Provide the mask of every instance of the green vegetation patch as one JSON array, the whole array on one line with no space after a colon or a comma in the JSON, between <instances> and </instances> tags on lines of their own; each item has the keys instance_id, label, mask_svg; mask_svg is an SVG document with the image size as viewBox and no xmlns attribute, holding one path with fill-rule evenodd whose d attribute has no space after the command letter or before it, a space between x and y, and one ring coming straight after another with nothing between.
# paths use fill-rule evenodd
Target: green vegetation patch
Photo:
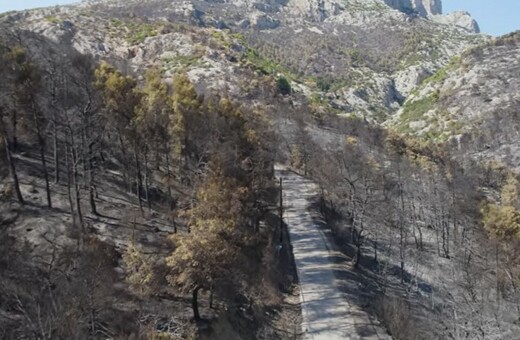
<instances>
[{"instance_id":1,"label":"green vegetation patch","mask_svg":"<svg viewBox=\"0 0 520 340\"><path fill-rule=\"evenodd\" d=\"M161 25L158 23L151 24L145 23L138 24L134 23L130 23L126 26L129 32L126 39L132 45L136 45L143 42L148 37L153 37L158 35L159 29ZM116 20L115 25L120 25L115 27L119 27L123 24ZM114 21L111 23L114 24Z\"/></svg>"},{"instance_id":2,"label":"green vegetation patch","mask_svg":"<svg viewBox=\"0 0 520 340\"><path fill-rule=\"evenodd\" d=\"M246 51L245 56L246 61L254 65L255 68L261 73L267 75L271 75L279 73L285 75L283 76L289 80L296 81L300 80L298 75L272 60L263 56L255 49L248 47Z\"/></svg>"},{"instance_id":3,"label":"green vegetation patch","mask_svg":"<svg viewBox=\"0 0 520 340\"><path fill-rule=\"evenodd\" d=\"M231 33L228 31L217 30L213 30L210 35L213 39L219 46L221 48L225 50L229 50L234 44L238 43L244 45L246 44L244 36L240 33Z\"/></svg>"},{"instance_id":4,"label":"green vegetation patch","mask_svg":"<svg viewBox=\"0 0 520 340\"><path fill-rule=\"evenodd\" d=\"M176 56L163 58L164 70L168 70L179 67L186 67L199 66L203 65L201 56L197 55L178 55Z\"/></svg>"},{"instance_id":5,"label":"green vegetation patch","mask_svg":"<svg viewBox=\"0 0 520 340\"><path fill-rule=\"evenodd\" d=\"M447 65L440 69L438 71L428 78L424 80L423 85L430 84L438 84L443 82L447 79L450 72L455 69L460 65L460 57L454 57Z\"/></svg>"},{"instance_id":6,"label":"green vegetation patch","mask_svg":"<svg viewBox=\"0 0 520 340\"><path fill-rule=\"evenodd\" d=\"M291 86L289 82L285 77L281 76L277 79L277 87L279 92L284 95L288 95L291 94L292 91Z\"/></svg>"},{"instance_id":7,"label":"green vegetation patch","mask_svg":"<svg viewBox=\"0 0 520 340\"><path fill-rule=\"evenodd\" d=\"M411 132L409 126L410 122L418 121L424 119L424 114L433 109L438 101L439 97L438 93L434 93L428 96L414 101L410 101L406 102L403 108L403 111L400 118L400 122L397 127L400 132Z\"/></svg>"},{"instance_id":8,"label":"green vegetation patch","mask_svg":"<svg viewBox=\"0 0 520 340\"><path fill-rule=\"evenodd\" d=\"M87 17L91 17L93 16L92 12L84 11L82 11L77 14L80 16Z\"/></svg>"},{"instance_id":9,"label":"green vegetation patch","mask_svg":"<svg viewBox=\"0 0 520 340\"><path fill-rule=\"evenodd\" d=\"M121 20L117 19L113 19L110 21L112 25L113 26L117 28L122 26L123 24L123 22Z\"/></svg>"},{"instance_id":10,"label":"green vegetation patch","mask_svg":"<svg viewBox=\"0 0 520 340\"><path fill-rule=\"evenodd\" d=\"M46 16L44 19L48 22L52 23L57 24L61 21L58 17L54 16Z\"/></svg>"},{"instance_id":11,"label":"green vegetation patch","mask_svg":"<svg viewBox=\"0 0 520 340\"><path fill-rule=\"evenodd\" d=\"M464 133L465 125L463 121L457 119L441 106L439 108L439 99L438 92L419 100L405 104L399 123L396 126L398 132L409 134L417 133L416 129L410 127L410 123L414 122L425 121L428 131L420 136L426 141L431 142L441 143L445 142L455 135ZM434 115L425 117L425 113L437 107Z\"/></svg>"},{"instance_id":12,"label":"green vegetation patch","mask_svg":"<svg viewBox=\"0 0 520 340\"><path fill-rule=\"evenodd\" d=\"M147 25L142 25L137 31L133 32L129 35L127 39L128 41L131 45L135 45L144 42L144 40L148 37L152 37L157 35L157 31L150 25L145 24Z\"/></svg>"}]
</instances>

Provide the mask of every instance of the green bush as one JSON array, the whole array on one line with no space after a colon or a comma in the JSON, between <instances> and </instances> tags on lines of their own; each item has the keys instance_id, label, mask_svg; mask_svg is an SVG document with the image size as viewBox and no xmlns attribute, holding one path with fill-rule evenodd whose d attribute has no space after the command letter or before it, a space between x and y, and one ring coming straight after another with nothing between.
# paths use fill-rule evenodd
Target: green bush
<instances>
[{"instance_id":1,"label":"green bush","mask_svg":"<svg viewBox=\"0 0 520 340\"><path fill-rule=\"evenodd\" d=\"M409 123L415 121L424 119L424 114L434 108L438 101L439 97L439 93L434 93L428 96L417 100L411 101L407 101L404 106L402 115L400 117L400 121L397 127L399 132L409 132Z\"/></svg>"},{"instance_id":2,"label":"green bush","mask_svg":"<svg viewBox=\"0 0 520 340\"><path fill-rule=\"evenodd\" d=\"M123 22L121 20L117 19L112 19L111 22L112 25L117 28L122 26L123 24Z\"/></svg>"},{"instance_id":3,"label":"green bush","mask_svg":"<svg viewBox=\"0 0 520 340\"><path fill-rule=\"evenodd\" d=\"M44 19L49 22L55 24L59 23L60 21L60 19L58 17L54 16L46 16Z\"/></svg>"},{"instance_id":4,"label":"green bush","mask_svg":"<svg viewBox=\"0 0 520 340\"><path fill-rule=\"evenodd\" d=\"M127 37L127 41L132 45L136 45L143 42L148 37L152 37L158 34L156 25L148 24L135 24L133 25L128 25L129 33Z\"/></svg>"},{"instance_id":5,"label":"green bush","mask_svg":"<svg viewBox=\"0 0 520 340\"><path fill-rule=\"evenodd\" d=\"M317 87L322 91L324 92L328 92L331 89L332 85L331 81L327 79L320 77L319 77L316 82Z\"/></svg>"},{"instance_id":6,"label":"green bush","mask_svg":"<svg viewBox=\"0 0 520 340\"><path fill-rule=\"evenodd\" d=\"M277 78L277 87L279 92L284 95L288 95L291 94L291 86L289 82L285 77L281 76Z\"/></svg>"}]
</instances>

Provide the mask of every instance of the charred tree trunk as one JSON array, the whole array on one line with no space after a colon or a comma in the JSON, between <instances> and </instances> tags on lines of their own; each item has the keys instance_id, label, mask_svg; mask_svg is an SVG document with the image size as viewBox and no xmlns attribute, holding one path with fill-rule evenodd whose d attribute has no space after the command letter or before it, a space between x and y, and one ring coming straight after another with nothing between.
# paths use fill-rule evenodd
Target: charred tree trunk
<instances>
[{"instance_id":1,"label":"charred tree trunk","mask_svg":"<svg viewBox=\"0 0 520 340\"><path fill-rule=\"evenodd\" d=\"M354 244L356 248L356 252L353 261L353 267L358 268L361 260L362 252L361 248L363 243L362 238L362 231L358 232L356 228L354 226Z\"/></svg>"},{"instance_id":2,"label":"charred tree trunk","mask_svg":"<svg viewBox=\"0 0 520 340\"><path fill-rule=\"evenodd\" d=\"M200 289L200 287L195 287L195 288L192 293L192 302L193 316L195 321L200 321L201 319L199 311L198 302L198 293Z\"/></svg>"},{"instance_id":3,"label":"charred tree trunk","mask_svg":"<svg viewBox=\"0 0 520 340\"><path fill-rule=\"evenodd\" d=\"M170 212L172 225L174 229L174 233L177 233L177 226L176 224L174 211L176 206L176 202L173 196L171 185L171 179L170 162L169 151L166 151L166 175L168 194L170 202Z\"/></svg>"},{"instance_id":4,"label":"charred tree trunk","mask_svg":"<svg viewBox=\"0 0 520 340\"><path fill-rule=\"evenodd\" d=\"M52 203L47 165L45 155L45 139L41 124L41 115L37 110L37 106L35 100L35 98L31 95L30 99L32 115L34 127L36 135L38 142L39 150L41 161L44 178L45 182L46 190L47 205L50 209L52 207Z\"/></svg>"},{"instance_id":5,"label":"charred tree trunk","mask_svg":"<svg viewBox=\"0 0 520 340\"><path fill-rule=\"evenodd\" d=\"M96 198L95 175L95 168L93 156L93 144L89 142L88 150L88 154L89 178L89 198L91 213L95 215L98 215L95 199Z\"/></svg>"},{"instance_id":6,"label":"charred tree trunk","mask_svg":"<svg viewBox=\"0 0 520 340\"><path fill-rule=\"evenodd\" d=\"M39 133L39 135L40 153L44 177L46 187L47 207L52 208L51 192L50 187L48 170L45 155L45 143L43 139Z\"/></svg>"},{"instance_id":7,"label":"charred tree trunk","mask_svg":"<svg viewBox=\"0 0 520 340\"><path fill-rule=\"evenodd\" d=\"M156 149L155 158L155 165L154 167L156 171L158 171L160 170L161 158L161 150L159 141L158 140L155 144L155 151Z\"/></svg>"},{"instance_id":8,"label":"charred tree trunk","mask_svg":"<svg viewBox=\"0 0 520 340\"><path fill-rule=\"evenodd\" d=\"M60 169L58 155L58 146L59 148L58 139L58 135L56 117L55 115L53 119L54 120L53 125L53 150L54 170L54 181L57 185L58 184L60 179Z\"/></svg>"},{"instance_id":9,"label":"charred tree trunk","mask_svg":"<svg viewBox=\"0 0 520 340\"><path fill-rule=\"evenodd\" d=\"M72 165L73 175L72 177L75 190L76 209L79 223L81 228L82 234L86 234L81 205L81 193L79 180L78 165L78 159L77 150L72 146L72 157L73 163Z\"/></svg>"},{"instance_id":10,"label":"charred tree trunk","mask_svg":"<svg viewBox=\"0 0 520 340\"><path fill-rule=\"evenodd\" d=\"M45 155L45 142L43 137L39 128L37 128L37 132L39 147L40 156L41 160L43 173L45 182L46 190L47 205L50 209L52 206L51 193L50 189L49 178L46 160Z\"/></svg>"},{"instance_id":11,"label":"charred tree trunk","mask_svg":"<svg viewBox=\"0 0 520 340\"><path fill-rule=\"evenodd\" d=\"M279 217L280 223L279 228L280 236L279 243L282 244L283 244L283 181L281 177L280 176L279 183Z\"/></svg>"},{"instance_id":12,"label":"charred tree trunk","mask_svg":"<svg viewBox=\"0 0 520 340\"><path fill-rule=\"evenodd\" d=\"M378 244L377 237L374 241L374 263L378 264Z\"/></svg>"},{"instance_id":13,"label":"charred tree trunk","mask_svg":"<svg viewBox=\"0 0 520 340\"><path fill-rule=\"evenodd\" d=\"M136 171L136 193L141 214L142 215L144 215L143 207L142 202L141 196L142 180L139 157L138 152L137 142L134 142L135 163Z\"/></svg>"},{"instance_id":14,"label":"charred tree trunk","mask_svg":"<svg viewBox=\"0 0 520 340\"><path fill-rule=\"evenodd\" d=\"M404 261L405 260L401 259L400 264L401 280L401 284L404 283L405 274Z\"/></svg>"},{"instance_id":15,"label":"charred tree trunk","mask_svg":"<svg viewBox=\"0 0 520 340\"><path fill-rule=\"evenodd\" d=\"M405 259L406 249L405 250L406 244L406 237L405 222L404 217L406 214L405 206L404 189L404 184L401 175L400 169L398 175L399 185L400 207L401 211L399 221L399 255L400 261L401 279L401 283L404 283L405 279L405 262L404 264Z\"/></svg>"},{"instance_id":16,"label":"charred tree trunk","mask_svg":"<svg viewBox=\"0 0 520 340\"><path fill-rule=\"evenodd\" d=\"M145 193L145 197L147 204L148 210L151 211L151 205L149 193L149 181L148 160L147 151L145 151L144 158L144 177Z\"/></svg>"},{"instance_id":17,"label":"charred tree trunk","mask_svg":"<svg viewBox=\"0 0 520 340\"><path fill-rule=\"evenodd\" d=\"M171 185L171 177L170 162L169 151L167 151L166 154L166 174L167 186L169 198L172 202L173 201L173 197Z\"/></svg>"},{"instance_id":18,"label":"charred tree trunk","mask_svg":"<svg viewBox=\"0 0 520 340\"><path fill-rule=\"evenodd\" d=\"M353 266L358 269L359 265L361 258L361 246L357 244L356 245L356 251L353 263Z\"/></svg>"},{"instance_id":19,"label":"charred tree trunk","mask_svg":"<svg viewBox=\"0 0 520 340\"><path fill-rule=\"evenodd\" d=\"M450 236L449 231L449 222L445 221L443 216L442 227L442 245L444 256L445 258L449 259L450 257L450 249L449 245L450 239L449 241Z\"/></svg>"},{"instance_id":20,"label":"charred tree trunk","mask_svg":"<svg viewBox=\"0 0 520 340\"><path fill-rule=\"evenodd\" d=\"M15 108L12 111L12 118L11 116L12 122L13 132L12 139L12 143L11 148L12 152L16 152L16 151L18 148L18 137L17 132L18 134L18 127L17 129L18 123L18 114Z\"/></svg>"},{"instance_id":21,"label":"charred tree trunk","mask_svg":"<svg viewBox=\"0 0 520 340\"><path fill-rule=\"evenodd\" d=\"M69 150L68 146L66 146L65 157L65 162L67 173L67 190L70 209L74 227L77 227L77 222L72 195L72 177L70 165L69 154Z\"/></svg>"},{"instance_id":22,"label":"charred tree trunk","mask_svg":"<svg viewBox=\"0 0 520 340\"><path fill-rule=\"evenodd\" d=\"M88 167L87 140L86 142L87 137L86 134L85 128L83 125L81 135L81 157L77 159L81 159L81 161L83 173L83 190L88 190L89 186L89 173L90 169ZM85 123L81 124L85 125Z\"/></svg>"},{"instance_id":23,"label":"charred tree trunk","mask_svg":"<svg viewBox=\"0 0 520 340\"><path fill-rule=\"evenodd\" d=\"M18 200L20 204L24 205L25 203L20 188L19 181L17 173L16 168L12 154L11 147L9 141L8 141L5 129L1 132L3 132L3 140L6 154L9 166L11 178L12 178L15 192Z\"/></svg>"},{"instance_id":24,"label":"charred tree trunk","mask_svg":"<svg viewBox=\"0 0 520 340\"><path fill-rule=\"evenodd\" d=\"M214 295L213 287L212 286L210 290L209 301L209 308L212 309L213 309Z\"/></svg>"},{"instance_id":25,"label":"charred tree trunk","mask_svg":"<svg viewBox=\"0 0 520 340\"><path fill-rule=\"evenodd\" d=\"M123 139L121 134L118 130L117 135L117 137L119 141L121 153L123 159L122 166L122 171L124 184L128 192L131 192L130 184L129 180L129 176L127 172L127 154Z\"/></svg>"}]
</instances>

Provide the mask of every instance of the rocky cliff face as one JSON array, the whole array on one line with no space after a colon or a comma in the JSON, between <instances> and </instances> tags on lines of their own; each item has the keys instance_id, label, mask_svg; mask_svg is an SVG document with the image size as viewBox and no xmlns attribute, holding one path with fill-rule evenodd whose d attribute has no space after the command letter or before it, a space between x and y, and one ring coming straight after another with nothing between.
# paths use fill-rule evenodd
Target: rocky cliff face
<instances>
[{"instance_id":1,"label":"rocky cliff face","mask_svg":"<svg viewBox=\"0 0 520 340\"><path fill-rule=\"evenodd\" d=\"M430 17L430 16L442 14L442 4L441 0L384 0L387 5L398 10L403 12L410 13L414 12L418 14L423 17Z\"/></svg>"}]
</instances>

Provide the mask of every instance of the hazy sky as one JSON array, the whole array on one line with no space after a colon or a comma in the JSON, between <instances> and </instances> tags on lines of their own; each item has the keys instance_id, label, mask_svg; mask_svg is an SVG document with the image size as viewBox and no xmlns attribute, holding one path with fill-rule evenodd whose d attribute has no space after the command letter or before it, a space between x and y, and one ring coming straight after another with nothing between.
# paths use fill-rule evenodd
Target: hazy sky
<instances>
[{"instance_id":1,"label":"hazy sky","mask_svg":"<svg viewBox=\"0 0 520 340\"><path fill-rule=\"evenodd\" d=\"M480 26L482 32L494 35L500 35L511 32L516 30L520 30L520 0L442 0L444 13L456 10L464 10L469 12L476 19Z\"/></svg>"},{"instance_id":2,"label":"hazy sky","mask_svg":"<svg viewBox=\"0 0 520 340\"><path fill-rule=\"evenodd\" d=\"M520 0L443 0L444 12L450 12L456 10L465 10L471 13L474 18L479 22L482 32L494 35L499 35L511 32L520 29ZM11 10L16 10L77 2L69 0L0 0L0 12Z\"/></svg>"},{"instance_id":3,"label":"hazy sky","mask_svg":"<svg viewBox=\"0 0 520 340\"><path fill-rule=\"evenodd\" d=\"M40 7L44 7L62 4L68 4L76 2L80 2L80 0L75 0L77 1L71 0L0 0L0 12L3 12L11 10L19 10Z\"/></svg>"}]
</instances>

